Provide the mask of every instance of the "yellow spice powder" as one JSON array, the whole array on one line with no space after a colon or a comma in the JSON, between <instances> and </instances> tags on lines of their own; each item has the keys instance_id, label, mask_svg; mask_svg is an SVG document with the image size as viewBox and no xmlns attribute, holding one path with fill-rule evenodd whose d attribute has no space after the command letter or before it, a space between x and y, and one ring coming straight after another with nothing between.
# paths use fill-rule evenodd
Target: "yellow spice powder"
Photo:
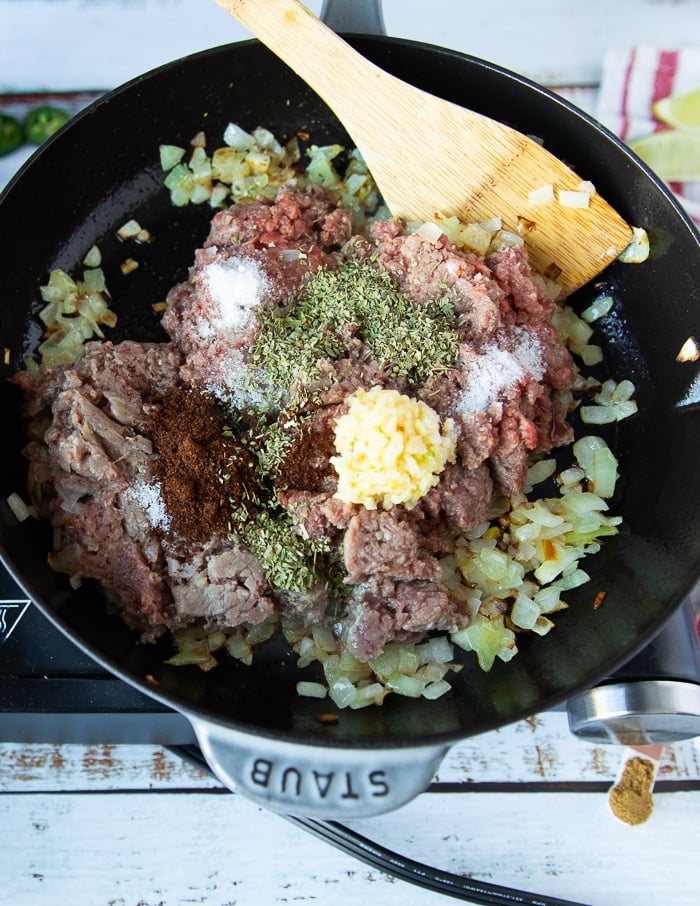
<instances>
[{"instance_id":1,"label":"yellow spice powder","mask_svg":"<svg viewBox=\"0 0 700 906\"><path fill-rule=\"evenodd\" d=\"M385 510L401 503L410 509L436 484L446 464L455 460L456 429L452 420L447 418L441 425L439 415L425 403L394 391L375 386L368 391L359 389L348 398L349 411L336 421L335 446L339 455L330 459L338 474L338 488L335 496L345 502L361 504L371 510L381 505Z\"/></svg>"},{"instance_id":2,"label":"yellow spice powder","mask_svg":"<svg viewBox=\"0 0 700 906\"><path fill-rule=\"evenodd\" d=\"M619 780L612 788L609 795L609 803L614 815L623 822L632 825L637 825L646 821L650 816L653 810L653 802L652 791L655 775L655 767L652 761L642 757L634 756L626 762Z\"/></svg>"}]
</instances>

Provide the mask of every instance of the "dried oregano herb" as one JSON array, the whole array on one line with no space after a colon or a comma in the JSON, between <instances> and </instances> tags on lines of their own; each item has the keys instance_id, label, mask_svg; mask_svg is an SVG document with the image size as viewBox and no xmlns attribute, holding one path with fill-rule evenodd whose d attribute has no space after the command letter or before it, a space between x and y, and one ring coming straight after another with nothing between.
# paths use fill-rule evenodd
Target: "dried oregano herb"
<instances>
[{"instance_id":1,"label":"dried oregano herb","mask_svg":"<svg viewBox=\"0 0 700 906\"><path fill-rule=\"evenodd\" d=\"M405 377L413 385L424 383L435 371L448 369L454 365L458 347L454 308L447 298L436 299L419 306L398 289L389 274L377 270L369 261L348 261L335 270L321 269L308 281L300 295L283 310L262 309L258 314L260 333L251 352L252 363L263 370L271 384L291 390L295 384L308 384L318 376L323 360L337 360L350 354L350 340L362 342L367 357L376 359L385 371L393 377Z\"/></svg>"},{"instance_id":2,"label":"dried oregano herb","mask_svg":"<svg viewBox=\"0 0 700 906\"><path fill-rule=\"evenodd\" d=\"M301 536L291 517L285 510L272 508L260 511L253 520L247 520L242 528L242 537L246 545L255 555L261 564L272 587L290 593L302 594L317 585L329 583L331 573L329 556L334 552L327 538L312 538Z\"/></svg>"}]
</instances>

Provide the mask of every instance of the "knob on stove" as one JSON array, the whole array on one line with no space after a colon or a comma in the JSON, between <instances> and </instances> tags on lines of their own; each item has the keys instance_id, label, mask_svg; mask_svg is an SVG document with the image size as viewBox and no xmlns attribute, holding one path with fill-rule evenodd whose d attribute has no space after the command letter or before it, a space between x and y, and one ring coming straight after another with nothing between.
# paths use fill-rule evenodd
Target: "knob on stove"
<instances>
[{"instance_id":1,"label":"knob on stove","mask_svg":"<svg viewBox=\"0 0 700 906\"><path fill-rule=\"evenodd\" d=\"M700 736L700 640L698 636L698 605L692 595L690 600L679 610L654 640L637 656L601 684L570 699L567 708L570 731L577 736L591 742L638 746L656 743L667 743Z\"/></svg>"}]
</instances>

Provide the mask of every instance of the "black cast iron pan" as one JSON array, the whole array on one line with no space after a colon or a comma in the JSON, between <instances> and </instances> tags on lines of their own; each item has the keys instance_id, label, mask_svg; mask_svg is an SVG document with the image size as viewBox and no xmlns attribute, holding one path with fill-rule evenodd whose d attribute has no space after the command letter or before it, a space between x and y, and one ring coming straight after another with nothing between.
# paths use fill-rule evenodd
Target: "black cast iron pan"
<instances>
[{"instance_id":1,"label":"black cast iron pan","mask_svg":"<svg viewBox=\"0 0 700 906\"><path fill-rule=\"evenodd\" d=\"M350 42L379 65L420 87L542 137L549 148L593 182L630 223L647 228L652 242L651 258L643 265L613 265L596 285L581 290L571 302L580 309L604 286L616 296L615 310L598 325L609 374L635 382L640 413L609 432L608 439L620 459L622 478L612 508L624 517L623 530L584 564L592 582L568 595L571 606L546 638L522 638L518 657L483 674L471 657L453 681L453 692L434 703L390 697L382 708L342 713L336 724L320 724L316 715L330 706L296 696L299 674L287 652L271 645L249 669L228 660L211 672L165 666L170 645L141 646L105 608L96 590L87 584L76 592L47 566L49 527L29 520L19 525L3 502L0 513L0 542L6 565L46 615L96 660L131 684L191 717L209 761L227 782L273 808L303 814L346 816L377 813L400 804L425 788L449 743L554 706L614 671L656 634L683 600L700 574L700 403L692 388L698 365L676 362L676 354L687 337L699 331L700 251L697 234L665 189L623 145L578 110L524 79L485 62L451 51L387 37L353 37ZM38 288L53 267L75 271L89 246L98 242L119 322L114 337L162 338L151 304L183 277L206 231L210 210L204 207L172 208L158 164L159 143L185 144L202 128L215 143L231 119L248 129L262 124L282 138L306 130L317 143L346 140L343 131L320 100L257 42L218 47L167 65L99 99L38 152L0 197L0 338L11 360L1 368L7 379L37 336ZM1 386L4 436L0 454L0 498L26 486L20 394L4 381ZM114 231L132 216L153 233L153 242L139 250L140 268L125 278L118 268L126 253ZM593 600L598 591L607 591L604 606L594 609Z\"/></svg>"}]
</instances>

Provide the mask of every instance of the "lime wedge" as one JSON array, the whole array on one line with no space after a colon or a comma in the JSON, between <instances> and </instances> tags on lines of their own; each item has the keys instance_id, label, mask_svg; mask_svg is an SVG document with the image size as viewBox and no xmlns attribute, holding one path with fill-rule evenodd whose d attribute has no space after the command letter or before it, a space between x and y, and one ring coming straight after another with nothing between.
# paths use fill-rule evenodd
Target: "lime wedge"
<instances>
[{"instance_id":1,"label":"lime wedge","mask_svg":"<svg viewBox=\"0 0 700 906\"><path fill-rule=\"evenodd\" d=\"M689 92L670 96L657 101L653 106L654 115L662 122L675 128L695 130L700 130L700 87Z\"/></svg>"},{"instance_id":2,"label":"lime wedge","mask_svg":"<svg viewBox=\"0 0 700 906\"><path fill-rule=\"evenodd\" d=\"M629 147L663 180L671 182L686 182L700 180L700 130L695 132L676 130L655 133L629 143Z\"/></svg>"}]
</instances>

